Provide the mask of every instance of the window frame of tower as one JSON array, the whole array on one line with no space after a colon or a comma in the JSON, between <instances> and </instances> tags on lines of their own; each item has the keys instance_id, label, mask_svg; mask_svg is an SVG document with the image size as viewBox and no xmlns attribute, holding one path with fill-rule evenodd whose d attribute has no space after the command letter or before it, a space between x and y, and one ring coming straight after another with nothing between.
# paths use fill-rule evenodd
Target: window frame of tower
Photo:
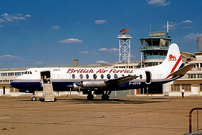
<instances>
[{"instance_id":1,"label":"window frame of tower","mask_svg":"<svg viewBox=\"0 0 202 135\"><path fill-rule=\"evenodd\" d=\"M160 39L159 38L157 39L151 39L152 43L152 46L159 47L160 45Z\"/></svg>"},{"instance_id":2,"label":"window frame of tower","mask_svg":"<svg viewBox=\"0 0 202 135\"><path fill-rule=\"evenodd\" d=\"M169 39L165 39L165 47L168 47L171 41Z\"/></svg>"}]
</instances>

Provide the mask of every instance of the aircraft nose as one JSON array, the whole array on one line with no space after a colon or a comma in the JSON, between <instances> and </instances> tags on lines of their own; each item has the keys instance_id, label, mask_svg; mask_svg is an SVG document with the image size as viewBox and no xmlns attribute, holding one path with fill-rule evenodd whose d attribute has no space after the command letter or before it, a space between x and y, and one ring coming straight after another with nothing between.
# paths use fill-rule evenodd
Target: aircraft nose
<instances>
[{"instance_id":1,"label":"aircraft nose","mask_svg":"<svg viewBox=\"0 0 202 135\"><path fill-rule=\"evenodd\" d=\"M10 84L12 87L15 87L15 82L12 81Z\"/></svg>"},{"instance_id":2,"label":"aircraft nose","mask_svg":"<svg viewBox=\"0 0 202 135\"><path fill-rule=\"evenodd\" d=\"M18 83L14 81L13 80L10 84L12 87L17 88L17 87L19 83Z\"/></svg>"}]
</instances>

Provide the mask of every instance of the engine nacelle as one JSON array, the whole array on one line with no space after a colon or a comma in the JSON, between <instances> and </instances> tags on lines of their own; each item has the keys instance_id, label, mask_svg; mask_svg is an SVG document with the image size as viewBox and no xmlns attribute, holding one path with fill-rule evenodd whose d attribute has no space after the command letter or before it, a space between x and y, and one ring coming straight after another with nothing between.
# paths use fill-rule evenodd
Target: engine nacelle
<instances>
[{"instance_id":1,"label":"engine nacelle","mask_svg":"<svg viewBox=\"0 0 202 135\"><path fill-rule=\"evenodd\" d=\"M95 88L106 87L107 86L105 82L103 81L82 81L81 83L81 87L86 88Z\"/></svg>"},{"instance_id":2,"label":"engine nacelle","mask_svg":"<svg viewBox=\"0 0 202 135\"><path fill-rule=\"evenodd\" d=\"M74 90L80 90L81 87L77 85L74 83L73 83L71 87L73 91Z\"/></svg>"}]
</instances>

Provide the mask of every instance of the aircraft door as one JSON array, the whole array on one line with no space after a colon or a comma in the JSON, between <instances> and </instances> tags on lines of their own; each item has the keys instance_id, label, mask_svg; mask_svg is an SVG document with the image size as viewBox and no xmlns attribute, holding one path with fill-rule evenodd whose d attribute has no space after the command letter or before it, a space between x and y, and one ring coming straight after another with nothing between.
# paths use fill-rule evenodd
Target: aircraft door
<instances>
[{"instance_id":1,"label":"aircraft door","mask_svg":"<svg viewBox=\"0 0 202 135\"><path fill-rule=\"evenodd\" d=\"M41 73L41 79L45 85L46 82L47 83L51 83L51 76L50 71L44 71L42 72Z\"/></svg>"},{"instance_id":2,"label":"aircraft door","mask_svg":"<svg viewBox=\"0 0 202 135\"><path fill-rule=\"evenodd\" d=\"M146 84L150 84L151 82L151 72L149 71L145 71L146 77Z\"/></svg>"}]
</instances>

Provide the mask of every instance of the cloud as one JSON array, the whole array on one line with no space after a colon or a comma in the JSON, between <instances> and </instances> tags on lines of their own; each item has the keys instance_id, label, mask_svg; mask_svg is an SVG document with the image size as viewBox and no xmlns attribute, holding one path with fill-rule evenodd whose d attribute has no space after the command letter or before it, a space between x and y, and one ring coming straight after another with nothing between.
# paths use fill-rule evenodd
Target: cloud
<instances>
[{"instance_id":1,"label":"cloud","mask_svg":"<svg viewBox=\"0 0 202 135\"><path fill-rule=\"evenodd\" d=\"M105 20L95 20L95 22L93 23L98 24L103 24L108 22Z\"/></svg>"},{"instance_id":2,"label":"cloud","mask_svg":"<svg viewBox=\"0 0 202 135\"><path fill-rule=\"evenodd\" d=\"M40 61L35 64L42 64L42 62Z\"/></svg>"},{"instance_id":3,"label":"cloud","mask_svg":"<svg viewBox=\"0 0 202 135\"><path fill-rule=\"evenodd\" d=\"M187 29L194 28L192 26L188 26L186 27L182 27L182 29Z\"/></svg>"},{"instance_id":4,"label":"cloud","mask_svg":"<svg viewBox=\"0 0 202 135\"><path fill-rule=\"evenodd\" d=\"M27 18L31 17L32 16L28 14L24 16L26 17Z\"/></svg>"},{"instance_id":5,"label":"cloud","mask_svg":"<svg viewBox=\"0 0 202 135\"><path fill-rule=\"evenodd\" d=\"M169 26L169 30L175 30L177 26L179 26L177 23L171 22L170 23L168 26ZM167 28L167 25L164 25L163 28Z\"/></svg>"},{"instance_id":6,"label":"cloud","mask_svg":"<svg viewBox=\"0 0 202 135\"><path fill-rule=\"evenodd\" d=\"M90 52L88 51L81 51L78 53L83 54L88 54Z\"/></svg>"},{"instance_id":7,"label":"cloud","mask_svg":"<svg viewBox=\"0 0 202 135\"><path fill-rule=\"evenodd\" d=\"M190 40L197 40L197 37L202 37L202 34L197 34L191 33L187 35L183 38Z\"/></svg>"},{"instance_id":8,"label":"cloud","mask_svg":"<svg viewBox=\"0 0 202 135\"><path fill-rule=\"evenodd\" d=\"M192 21L190 20L185 20L187 21L182 21L182 23L192 23Z\"/></svg>"},{"instance_id":9,"label":"cloud","mask_svg":"<svg viewBox=\"0 0 202 135\"><path fill-rule=\"evenodd\" d=\"M4 56L0 56L0 60L2 61L7 60L19 60L23 59L17 56L9 55L2 55Z\"/></svg>"},{"instance_id":10,"label":"cloud","mask_svg":"<svg viewBox=\"0 0 202 135\"><path fill-rule=\"evenodd\" d=\"M184 25L188 25L192 23L194 23L190 20L184 20L186 21L182 21L178 23L170 22L169 25L169 30L174 30L178 27L181 27L183 29L189 29L194 27L192 26L186 26ZM167 28L167 25L164 25L163 28Z\"/></svg>"},{"instance_id":11,"label":"cloud","mask_svg":"<svg viewBox=\"0 0 202 135\"><path fill-rule=\"evenodd\" d=\"M51 28L56 30L61 28L58 26L51 26Z\"/></svg>"},{"instance_id":12,"label":"cloud","mask_svg":"<svg viewBox=\"0 0 202 135\"><path fill-rule=\"evenodd\" d=\"M119 51L119 49L115 48L109 48L111 49L104 48L100 48L99 51L106 52L112 52Z\"/></svg>"},{"instance_id":13,"label":"cloud","mask_svg":"<svg viewBox=\"0 0 202 135\"><path fill-rule=\"evenodd\" d=\"M3 13L5 14L0 15L0 23L8 22L19 21L24 20L28 20L26 19L31 17L32 16L28 14L26 15L18 14L10 15L7 13Z\"/></svg>"},{"instance_id":14,"label":"cloud","mask_svg":"<svg viewBox=\"0 0 202 135\"><path fill-rule=\"evenodd\" d=\"M148 1L148 4L153 5L162 6L166 6L170 4L170 0L169 2L166 2L166 0L148 0L150 1L146 0Z\"/></svg>"},{"instance_id":15,"label":"cloud","mask_svg":"<svg viewBox=\"0 0 202 135\"><path fill-rule=\"evenodd\" d=\"M5 22L5 20L0 18L0 23L1 23Z\"/></svg>"},{"instance_id":16,"label":"cloud","mask_svg":"<svg viewBox=\"0 0 202 135\"><path fill-rule=\"evenodd\" d=\"M101 60L99 61L95 62L97 63L100 64L109 64L109 62Z\"/></svg>"},{"instance_id":17,"label":"cloud","mask_svg":"<svg viewBox=\"0 0 202 135\"><path fill-rule=\"evenodd\" d=\"M59 43L79 43L84 42L82 40L71 38L67 39L65 39L58 42Z\"/></svg>"}]
</instances>

